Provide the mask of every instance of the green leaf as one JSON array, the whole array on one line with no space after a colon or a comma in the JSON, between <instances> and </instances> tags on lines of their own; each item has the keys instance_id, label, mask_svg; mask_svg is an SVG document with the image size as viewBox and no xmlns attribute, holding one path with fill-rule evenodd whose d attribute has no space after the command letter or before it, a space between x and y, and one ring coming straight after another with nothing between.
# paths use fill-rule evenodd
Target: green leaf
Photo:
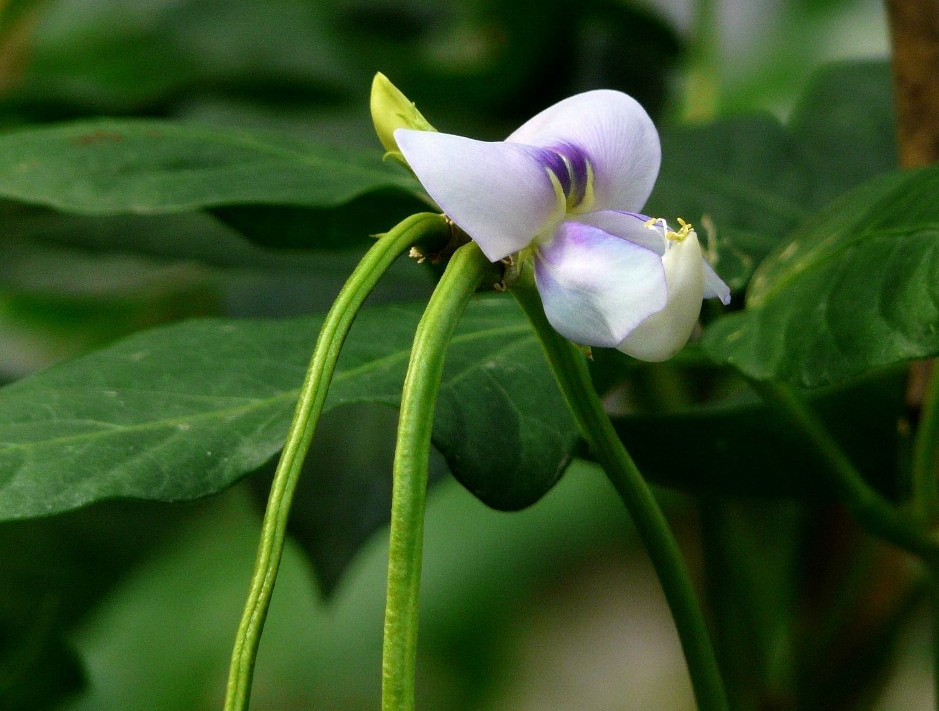
<instances>
[{"instance_id":1,"label":"green leaf","mask_svg":"<svg viewBox=\"0 0 939 711\"><path fill-rule=\"evenodd\" d=\"M242 205L298 206L316 208L335 207L379 190L415 191L416 182L401 171L381 163L379 150L355 153L271 133L153 120L123 120L101 119L12 131L0 137L0 197L87 215L183 213L219 206Z\"/></svg>"},{"instance_id":2,"label":"green leaf","mask_svg":"<svg viewBox=\"0 0 939 711\"><path fill-rule=\"evenodd\" d=\"M492 329L492 340L466 338L457 333L458 351L452 348L439 396L434 431L434 444L444 456L457 479L487 505L500 510L517 510L534 503L557 482L569 461L578 438L577 429L545 361L539 345L527 322L519 318L515 325L518 337L507 338ZM481 330L492 327L493 321L474 310L467 320Z\"/></svg>"},{"instance_id":3,"label":"green leaf","mask_svg":"<svg viewBox=\"0 0 939 711\"><path fill-rule=\"evenodd\" d=\"M657 414L639 413L614 418L615 427L645 476L656 483L706 495L790 498L814 502L831 500L832 492L825 487L824 464L810 444L780 425L776 413L756 396L749 394L726 401ZM899 446L896 422L904 413L904 373L894 373L846 386L810 391L808 401L869 482L886 495L895 498L900 494L895 472Z\"/></svg>"},{"instance_id":4,"label":"green leaf","mask_svg":"<svg viewBox=\"0 0 939 711\"><path fill-rule=\"evenodd\" d=\"M277 321L192 321L135 335L108 348L39 373L0 390L0 516L11 520L55 513L104 499L135 498L175 501L214 494L271 459L281 446L320 321L319 317ZM456 477L485 502L500 508L520 508L536 501L554 484L576 441L576 432L530 328L509 299L480 299L467 310L451 348L439 400L434 440ZM360 401L397 405L411 341L421 306L388 305L362 312L343 350L326 408Z\"/></svg>"},{"instance_id":5,"label":"green leaf","mask_svg":"<svg viewBox=\"0 0 939 711\"><path fill-rule=\"evenodd\" d=\"M164 215L209 210L247 236L264 244L281 247L341 247L361 243L405 216L421 209L416 181L399 168L381 163L380 150L353 152L271 133L153 120L123 120L101 119L13 131L0 137L0 198L87 216Z\"/></svg>"},{"instance_id":6,"label":"green leaf","mask_svg":"<svg viewBox=\"0 0 939 711\"><path fill-rule=\"evenodd\" d=\"M902 361L939 355L939 200L939 168L888 175L865 184L805 223L763 263L752 279L745 311L720 319L707 330L702 343L714 360L733 365L755 379L780 379L810 387L844 381L862 373Z\"/></svg>"},{"instance_id":7,"label":"green leaf","mask_svg":"<svg viewBox=\"0 0 939 711\"><path fill-rule=\"evenodd\" d=\"M171 3L148 0L130 3L123 0L101 0L90 5L80 2L46 3L31 36L30 57L20 82L6 101L42 111L81 112L96 114L143 112L153 113L167 107L177 110L195 95L234 93L272 99L275 94L289 90L292 100L332 98L342 93L340 87L354 82L347 69L349 56L330 31L318 3L271 0L260 5L252 0L181 0Z\"/></svg>"},{"instance_id":8,"label":"green leaf","mask_svg":"<svg viewBox=\"0 0 939 711\"><path fill-rule=\"evenodd\" d=\"M833 63L820 70L785 127L774 117L760 115L724 118L705 125L664 128L661 133L663 162L658 182L643 212L668 218L682 217L693 223L708 246L712 263L732 289L742 289L760 262L812 211L822 207L835 197L896 165L889 68L886 62Z\"/></svg>"}]
</instances>

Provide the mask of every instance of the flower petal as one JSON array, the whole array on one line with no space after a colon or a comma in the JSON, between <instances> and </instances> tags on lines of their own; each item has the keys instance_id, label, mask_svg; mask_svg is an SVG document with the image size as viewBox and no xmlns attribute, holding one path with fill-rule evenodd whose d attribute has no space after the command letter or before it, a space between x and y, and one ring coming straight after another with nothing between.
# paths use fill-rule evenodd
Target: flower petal
<instances>
[{"instance_id":1,"label":"flower petal","mask_svg":"<svg viewBox=\"0 0 939 711\"><path fill-rule=\"evenodd\" d=\"M510 135L506 141L547 148L565 154L572 148L585 154L593 173L593 205L585 205L585 209L639 211L650 194L659 170L661 156L658 134L646 111L628 95L613 90L596 90L569 97L539 113Z\"/></svg>"},{"instance_id":2,"label":"flower petal","mask_svg":"<svg viewBox=\"0 0 939 711\"><path fill-rule=\"evenodd\" d=\"M706 260L704 262L704 298L719 298L724 305L728 305L731 299L729 287L717 274Z\"/></svg>"},{"instance_id":3,"label":"flower petal","mask_svg":"<svg viewBox=\"0 0 939 711\"><path fill-rule=\"evenodd\" d=\"M665 253L667 244L662 229L648 228L649 217L637 213L608 210L579 214L575 217L577 222L594 226L604 231L654 251L662 257Z\"/></svg>"},{"instance_id":4,"label":"flower petal","mask_svg":"<svg viewBox=\"0 0 939 711\"><path fill-rule=\"evenodd\" d=\"M619 350L638 359L646 361L662 361L674 355L688 340L696 324L700 312L705 280L704 262L696 234L692 232L681 241L672 243L662 260L668 285L668 300L664 309L648 317L617 346Z\"/></svg>"},{"instance_id":5,"label":"flower petal","mask_svg":"<svg viewBox=\"0 0 939 711\"><path fill-rule=\"evenodd\" d=\"M552 156L542 149L516 144L483 142L447 134L400 129L394 133L398 147L427 192L447 215L476 242L491 261L497 261L528 246L535 236L563 217L564 201L548 170Z\"/></svg>"},{"instance_id":6,"label":"flower petal","mask_svg":"<svg viewBox=\"0 0 939 711\"><path fill-rule=\"evenodd\" d=\"M605 347L615 347L642 321L665 306L667 293L665 274L661 258L654 252L589 225L569 221L561 224L550 243L539 247L535 257L536 285L541 295L546 315L552 326L565 337L580 344Z\"/></svg>"}]
</instances>

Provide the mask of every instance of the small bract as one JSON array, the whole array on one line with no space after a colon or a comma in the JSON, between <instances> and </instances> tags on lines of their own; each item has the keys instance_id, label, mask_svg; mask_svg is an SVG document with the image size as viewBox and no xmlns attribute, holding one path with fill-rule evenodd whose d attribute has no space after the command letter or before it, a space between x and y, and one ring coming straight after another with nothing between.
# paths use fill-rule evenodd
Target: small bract
<instances>
[{"instance_id":1,"label":"small bract","mask_svg":"<svg viewBox=\"0 0 939 711\"><path fill-rule=\"evenodd\" d=\"M390 157L406 165L406 161L400 152L394 138L394 131L400 128L406 128L422 131L432 131L436 130L398 88L391 83L380 71L373 79L370 95L370 110L375 130L386 152L386 157Z\"/></svg>"},{"instance_id":2,"label":"small bract","mask_svg":"<svg viewBox=\"0 0 939 711\"><path fill-rule=\"evenodd\" d=\"M484 142L450 134L398 128L393 134L395 145L433 200L494 262L516 254L520 260L533 259L536 282L548 320L560 334L579 344L615 348L642 360L657 361L670 357L688 341L699 316L702 298L716 297L728 304L729 289L704 259L694 230L682 221L675 231L664 221L639 214L654 185L660 165L660 146L657 131L644 109L630 97L618 91L595 90L570 97L537 114L502 142Z\"/></svg>"}]
</instances>

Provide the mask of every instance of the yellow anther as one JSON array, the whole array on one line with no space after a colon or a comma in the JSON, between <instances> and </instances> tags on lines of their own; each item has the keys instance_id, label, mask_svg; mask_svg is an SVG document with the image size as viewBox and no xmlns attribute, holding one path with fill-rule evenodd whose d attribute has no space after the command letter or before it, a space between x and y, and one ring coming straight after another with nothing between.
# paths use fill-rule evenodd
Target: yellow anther
<instances>
[{"instance_id":1,"label":"yellow anther","mask_svg":"<svg viewBox=\"0 0 939 711\"><path fill-rule=\"evenodd\" d=\"M667 239L675 241L683 241L693 230L692 224L686 222L681 218L676 218L680 226L679 231L668 231L666 235Z\"/></svg>"},{"instance_id":2,"label":"yellow anther","mask_svg":"<svg viewBox=\"0 0 939 711\"><path fill-rule=\"evenodd\" d=\"M664 233L667 232L667 223L664 219L660 218L651 218L644 222L644 226L650 229L657 229Z\"/></svg>"},{"instance_id":3,"label":"yellow anther","mask_svg":"<svg viewBox=\"0 0 939 711\"><path fill-rule=\"evenodd\" d=\"M643 223L648 229L659 229L664 235L666 239L674 241L682 241L693 231L693 227L690 223L686 223L681 217L677 219L680 226L677 231L669 230L666 220L660 218L651 218Z\"/></svg>"}]
</instances>

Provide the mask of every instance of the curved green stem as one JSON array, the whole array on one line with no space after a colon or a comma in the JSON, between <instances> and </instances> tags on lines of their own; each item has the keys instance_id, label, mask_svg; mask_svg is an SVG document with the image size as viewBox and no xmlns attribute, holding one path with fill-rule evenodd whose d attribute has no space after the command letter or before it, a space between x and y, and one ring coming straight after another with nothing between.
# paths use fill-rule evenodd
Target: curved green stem
<instances>
[{"instance_id":1,"label":"curved green stem","mask_svg":"<svg viewBox=\"0 0 939 711\"><path fill-rule=\"evenodd\" d=\"M939 619L939 541L928 535L927 531L908 518L865 482L860 473L814 413L790 388L780 383L752 381L750 385L787 417L789 422L800 430L807 440L812 442L827 465L824 469L827 473L829 483L841 502L847 506L856 520L870 532L920 557L927 568L935 621ZM928 476L935 477L936 437L939 418L935 412L939 390L934 379L927 393L914 456L914 485L919 487L915 494L929 498L920 504L934 504L935 483L923 480ZM939 621L934 628L933 646L936 671L933 682L939 685ZM925 438L934 437L931 442Z\"/></svg>"},{"instance_id":2,"label":"curved green stem","mask_svg":"<svg viewBox=\"0 0 939 711\"><path fill-rule=\"evenodd\" d=\"M447 348L460 317L477 287L488 277L495 281L495 269L473 242L456 250L417 327L403 388L394 464L386 611L384 625L382 681L382 711L413 711L418 625L418 606L425 503L433 419Z\"/></svg>"},{"instance_id":3,"label":"curved green stem","mask_svg":"<svg viewBox=\"0 0 939 711\"><path fill-rule=\"evenodd\" d=\"M242 618L234 642L224 707L225 711L244 711L248 706L254 666L261 634L266 617L283 549L286 527L294 491L321 412L342 345L362 303L394 260L415 243L435 237L446 239L450 229L442 215L422 213L405 219L373 245L350 276L324 320L299 396L294 415L273 481L263 521L256 561Z\"/></svg>"},{"instance_id":4,"label":"curved green stem","mask_svg":"<svg viewBox=\"0 0 939 711\"><path fill-rule=\"evenodd\" d=\"M914 441L912 468L912 475L914 499L928 524L935 525L939 498L939 485L936 480L939 475L939 359L934 359L931 363L931 369L928 375L929 380L924 395L921 414ZM933 648L935 704L939 710L939 563L932 566L929 577L933 619Z\"/></svg>"},{"instance_id":5,"label":"curved green stem","mask_svg":"<svg viewBox=\"0 0 939 711\"><path fill-rule=\"evenodd\" d=\"M867 483L838 443L828 432L824 425L803 401L788 387L780 383L765 381L751 381L751 386L768 402L776 406L777 410L784 414L791 425L797 428L808 441L812 442L819 454L827 465L824 469L828 476L828 482L842 503L848 507L857 521L871 532L920 557L934 570L939 566L939 543L914 524Z\"/></svg>"},{"instance_id":6,"label":"curved green stem","mask_svg":"<svg viewBox=\"0 0 939 711\"><path fill-rule=\"evenodd\" d=\"M698 707L702 711L725 711L729 708L722 680L703 614L677 544L660 509L644 479L616 433L593 386L584 356L576 347L557 333L548 323L530 274L524 274L511 291L522 306L536 330L555 376L584 437L626 506L653 562L676 625L687 663Z\"/></svg>"}]
</instances>

